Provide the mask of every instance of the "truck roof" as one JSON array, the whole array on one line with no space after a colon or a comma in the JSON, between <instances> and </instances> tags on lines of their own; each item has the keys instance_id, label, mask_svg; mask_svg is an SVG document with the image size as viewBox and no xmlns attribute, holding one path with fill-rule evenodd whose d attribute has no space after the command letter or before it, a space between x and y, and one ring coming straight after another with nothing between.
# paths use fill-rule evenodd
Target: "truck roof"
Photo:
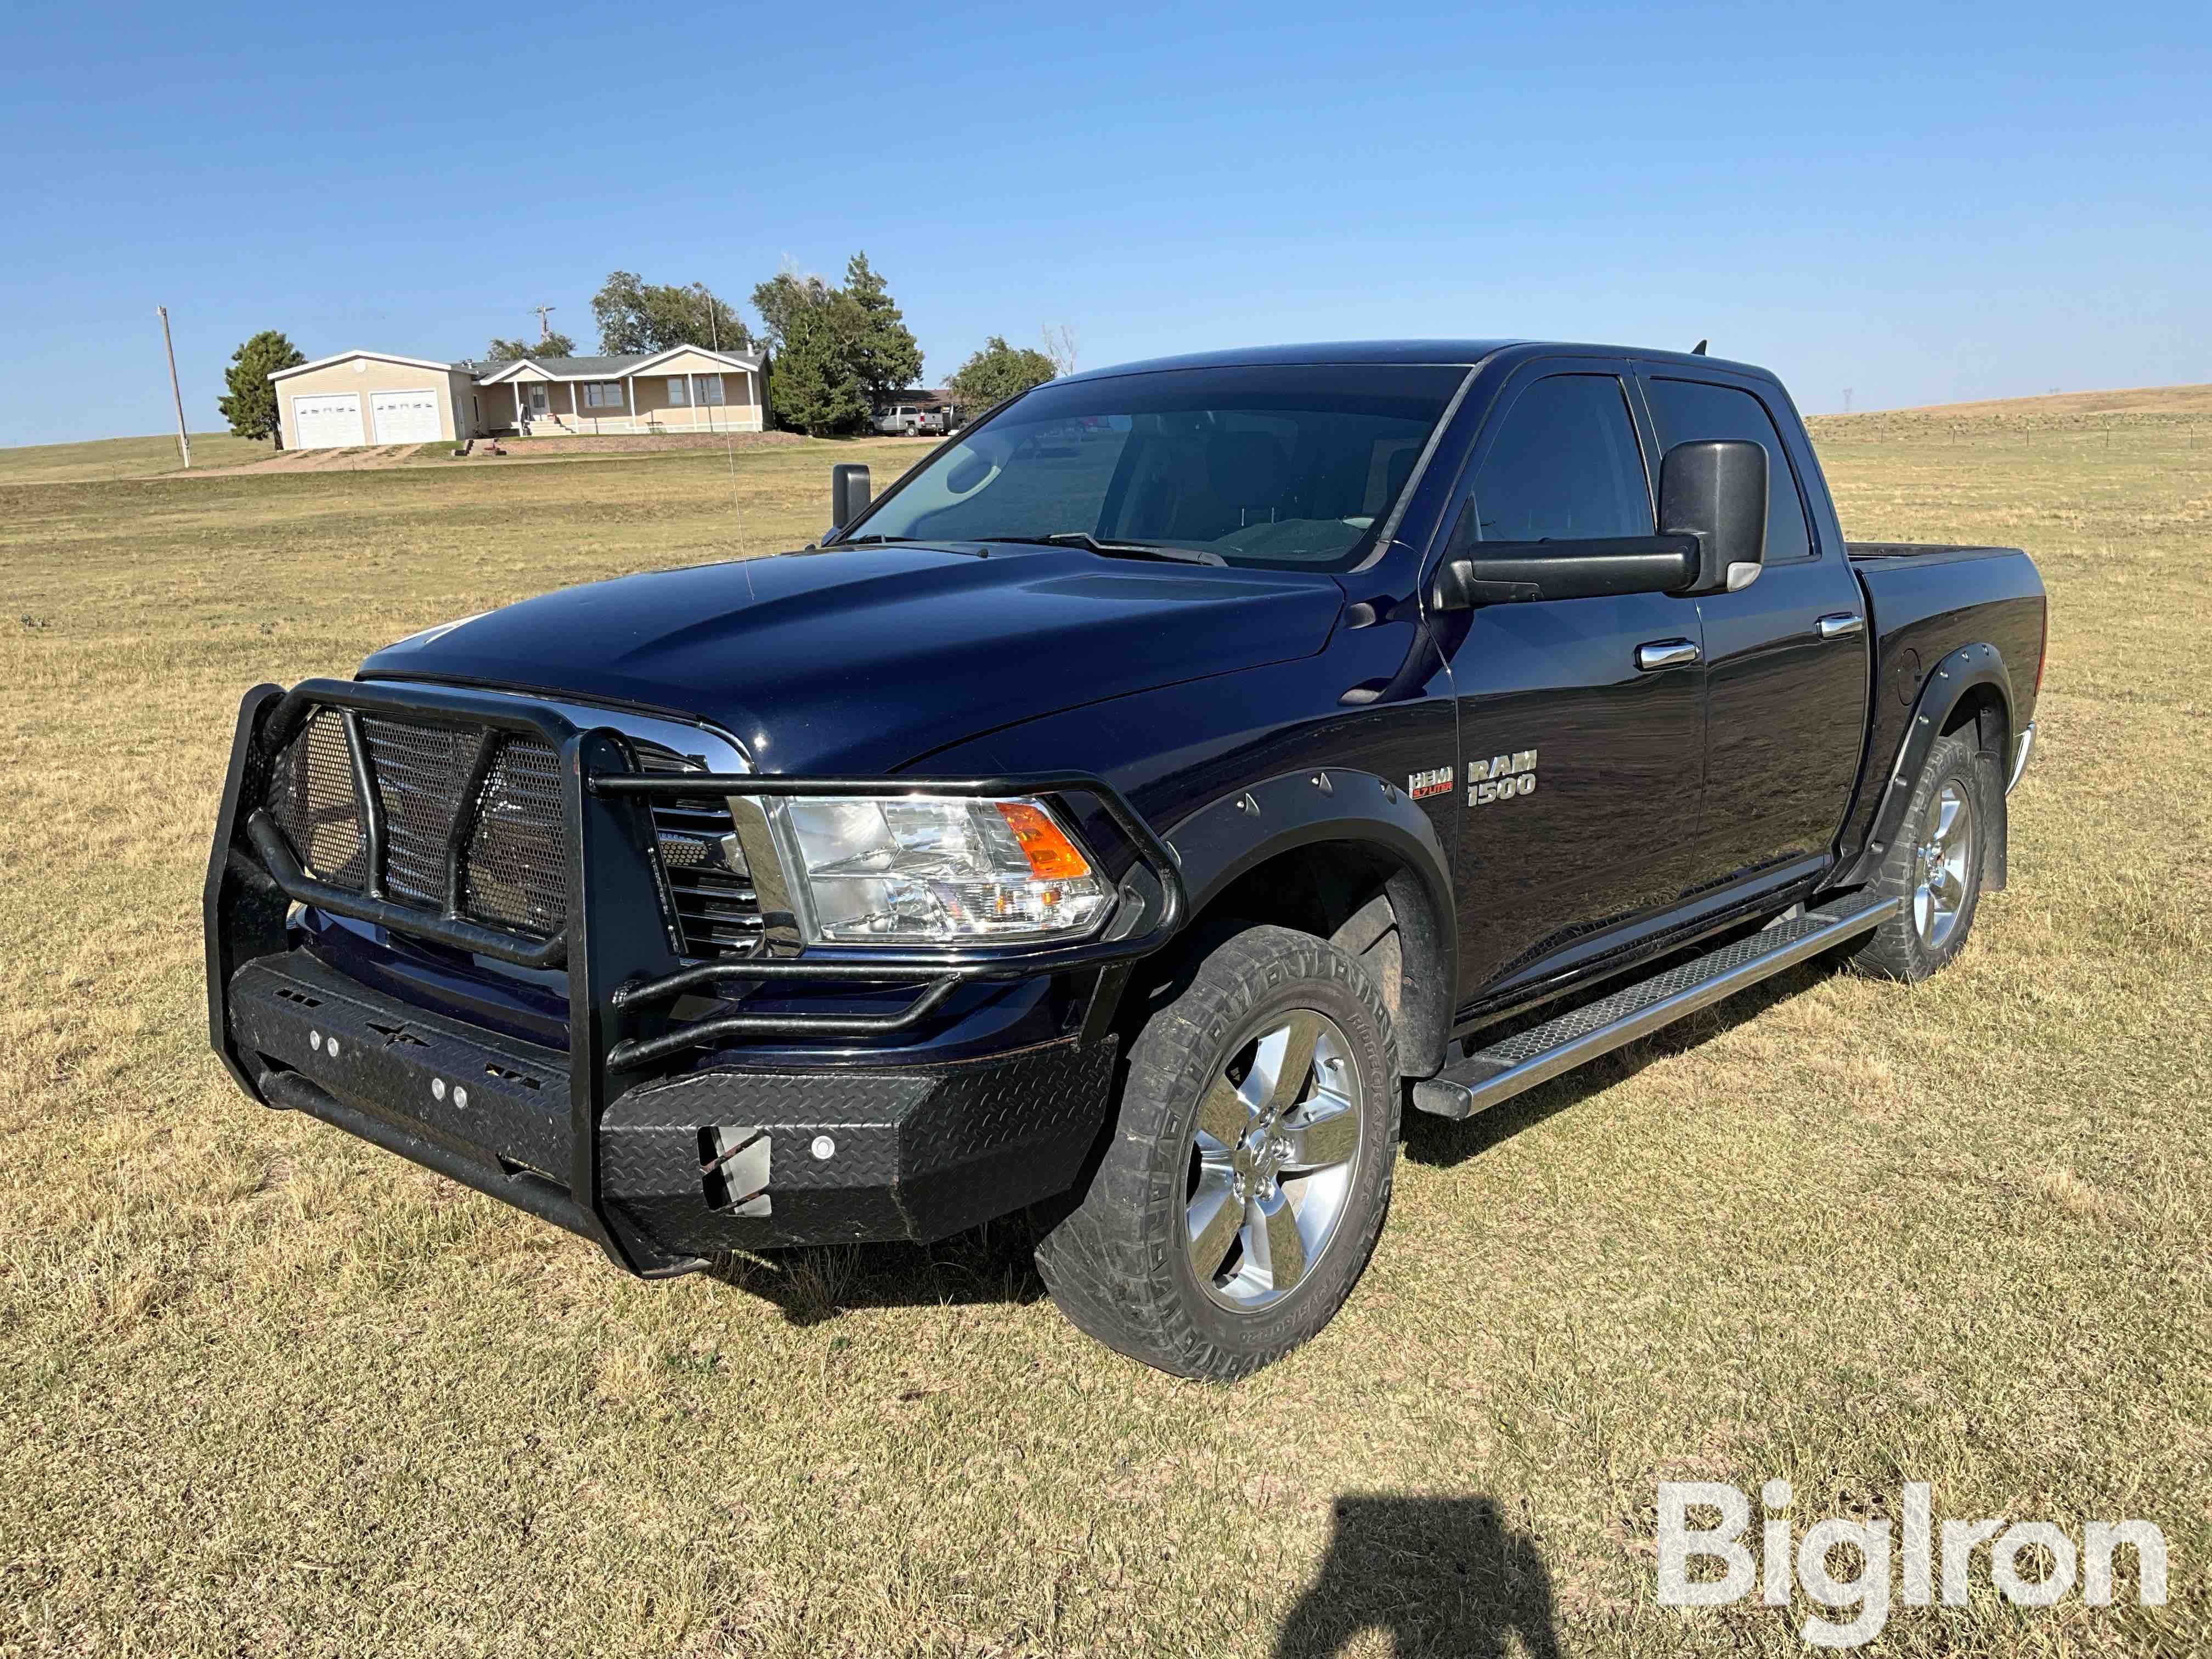
<instances>
[{"instance_id":1,"label":"truck roof","mask_svg":"<svg viewBox=\"0 0 2212 1659\"><path fill-rule=\"evenodd\" d=\"M1502 349L1524 348L1676 362L1686 367L1718 367L1771 378L1771 372L1753 364L1652 348L1517 338L1413 338L1407 339L1312 343L1234 349L1139 361L1080 372L1065 379L1077 381L1180 368L1325 363L1474 364Z\"/></svg>"}]
</instances>

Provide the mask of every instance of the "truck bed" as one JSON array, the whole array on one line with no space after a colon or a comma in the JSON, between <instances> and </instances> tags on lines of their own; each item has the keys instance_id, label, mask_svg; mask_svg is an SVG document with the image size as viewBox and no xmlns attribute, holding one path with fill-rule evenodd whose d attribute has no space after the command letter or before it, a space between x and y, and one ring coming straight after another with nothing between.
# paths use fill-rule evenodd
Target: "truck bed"
<instances>
[{"instance_id":1,"label":"truck bed","mask_svg":"<svg viewBox=\"0 0 2212 1659\"><path fill-rule=\"evenodd\" d=\"M1873 653L1867 759L1840 843L1848 860L1863 849L1889 778L1905 744L1917 699L1929 678L1954 651L1980 642L1995 647L2001 655L2009 687L2010 726L2014 732L2033 721L2041 676L2045 611L2044 587L2031 559L2019 549L1993 546L1846 542L1848 556L1867 598Z\"/></svg>"},{"instance_id":2,"label":"truck bed","mask_svg":"<svg viewBox=\"0 0 2212 1659\"><path fill-rule=\"evenodd\" d=\"M1991 545L1916 544L1893 542L1846 542L1846 555L1856 563L1881 562L1909 560L1925 564L1938 564L2009 555L2021 556L2021 550Z\"/></svg>"}]
</instances>

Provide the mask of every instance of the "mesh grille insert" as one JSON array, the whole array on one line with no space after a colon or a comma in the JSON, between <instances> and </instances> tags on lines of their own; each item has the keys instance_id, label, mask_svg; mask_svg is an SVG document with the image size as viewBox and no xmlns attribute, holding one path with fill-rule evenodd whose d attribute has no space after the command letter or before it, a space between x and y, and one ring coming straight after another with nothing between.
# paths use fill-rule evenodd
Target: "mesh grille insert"
<instances>
[{"instance_id":1,"label":"mesh grille insert","mask_svg":"<svg viewBox=\"0 0 2212 1659\"><path fill-rule=\"evenodd\" d=\"M446 847L475 753L478 736L476 731L364 716L360 723L369 750L372 775L382 803L386 829L386 887L392 899L441 910L446 898Z\"/></svg>"},{"instance_id":2,"label":"mesh grille insert","mask_svg":"<svg viewBox=\"0 0 2212 1659\"><path fill-rule=\"evenodd\" d=\"M538 737L497 733L472 794L471 784L484 757L484 727L429 718L363 714L357 717L364 755L384 822L384 890L389 902L443 915L448 895L447 847L464 812L471 827L459 858L459 907L465 918L513 933L550 939L568 926L571 886L557 753ZM683 953L696 960L749 953L763 930L754 886L732 839L733 826L724 799L703 796L652 803L652 816ZM264 805L309 873L334 886L367 890L367 831L340 711L316 709L270 766ZM646 771L664 774L700 769L701 761L641 742L635 745Z\"/></svg>"},{"instance_id":3,"label":"mesh grille insert","mask_svg":"<svg viewBox=\"0 0 2212 1659\"><path fill-rule=\"evenodd\" d=\"M365 884L365 841L342 718L335 709L319 709L272 766L265 800L267 810L302 866L315 878L335 885L361 887Z\"/></svg>"},{"instance_id":4,"label":"mesh grille insert","mask_svg":"<svg viewBox=\"0 0 2212 1659\"><path fill-rule=\"evenodd\" d=\"M495 924L549 937L566 926L568 884L561 811L557 757L538 740L510 737L500 745L485 780L465 862L464 901L468 914Z\"/></svg>"}]
</instances>

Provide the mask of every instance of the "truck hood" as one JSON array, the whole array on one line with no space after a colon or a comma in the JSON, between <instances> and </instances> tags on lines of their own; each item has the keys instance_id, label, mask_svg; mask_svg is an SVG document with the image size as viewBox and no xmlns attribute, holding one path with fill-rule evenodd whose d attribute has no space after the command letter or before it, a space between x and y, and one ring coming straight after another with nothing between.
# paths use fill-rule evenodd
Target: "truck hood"
<instances>
[{"instance_id":1,"label":"truck hood","mask_svg":"<svg viewBox=\"0 0 2212 1659\"><path fill-rule=\"evenodd\" d=\"M940 746L1009 724L1110 697L1316 653L1326 644L1345 598L1330 575L1110 559L1079 550L964 544L843 548L632 575L556 592L397 642L364 662L362 678L429 680L539 692L573 701L618 703L708 720L739 738L764 772L891 771Z\"/></svg>"}]
</instances>

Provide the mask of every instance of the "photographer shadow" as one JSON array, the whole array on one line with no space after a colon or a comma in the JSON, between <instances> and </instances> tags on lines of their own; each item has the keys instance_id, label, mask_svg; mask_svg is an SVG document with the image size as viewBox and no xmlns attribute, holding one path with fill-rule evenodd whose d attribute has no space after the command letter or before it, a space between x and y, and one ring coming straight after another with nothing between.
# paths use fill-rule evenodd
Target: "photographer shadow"
<instances>
[{"instance_id":1,"label":"photographer shadow","mask_svg":"<svg viewBox=\"0 0 2212 1659\"><path fill-rule=\"evenodd\" d=\"M1550 1576L1532 1539L1506 1524L1495 1501L1488 1497L1430 1498L1351 1493L1336 1500L1331 1542L1320 1571L1285 1620L1275 1649L1275 1659L1326 1659L1364 1632L1387 1632L1398 1655L1449 1654L1458 1659L1491 1659L1518 1650L1534 1659L1556 1659L1559 1652Z\"/></svg>"}]
</instances>

